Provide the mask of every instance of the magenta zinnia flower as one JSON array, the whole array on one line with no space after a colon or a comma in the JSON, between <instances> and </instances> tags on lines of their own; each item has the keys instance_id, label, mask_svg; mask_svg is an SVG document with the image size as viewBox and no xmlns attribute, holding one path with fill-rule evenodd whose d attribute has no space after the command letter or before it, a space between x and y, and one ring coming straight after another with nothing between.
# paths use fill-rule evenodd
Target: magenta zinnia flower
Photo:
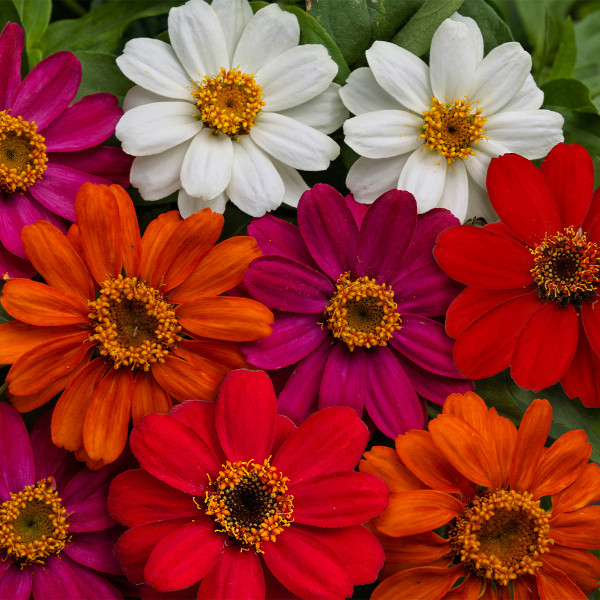
<instances>
[{"instance_id":1,"label":"magenta zinnia flower","mask_svg":"<svg viewBox=\"0 0 600 600\"><path fill-rule=\"evenodd\" d=\"M201 581L196 597L244 600L259 600L266 597L341 599L352 596L353 586L374 581L385 557L377 538L361 524L387 507L387 487L377 477L354 471L368 440L367 428L350 408L336 407L319 411L298 428L287 418L277 414L277 400L268 376L264 372L237 370L227 374L215 403L191 399L173 408L169 415L150 414L143 418L131 434L131 447L142 468L125 472L113 480L109 496L109 509L114 518L131 528L119 540L114 551L132 582L147 582L161 592L188 588Z\"/></svg>"},{"instance_id":2,"label":"magenta zinnia flower","mask_svg":"<svg viewBox=\"0 0 600 600\"><path fill-rule=\"evenodd\" d=\"M99 93L86 96L69 107L78 90L82 74L80 61L70 52L62 51L45 58L21 82L21 55L24 45L24 32L18 24L8 23L0 35L0 172L0 276L29 277L36 272L27 260L20 236L22 228L43 218L66 232L64 222L75 220L74 203L76 192L84 182L129 185L128 177L132 159L119 148L98 145L113 134L117 122L124 112L117 106L117 99L113 94Z\"/></svg>"},{"instance_id":3,"label":"magenta zinnia flower","mask_svg":"<svg viewBox=\"0 0 600 600\"><path fill-rule=\"evenodd\" d=\"M72 454L53 445L50 436L50 412L46 412L38 421L29 436L19 413L7 403L0 402L0 597L20 600L57 598L111 600L122 599L123 595L111 582L119 574L124 581L123 573L113 553L113 546L122 530L107 513L107 496L110 479L116 472L115 466L92 472L77 462Z\"/></svg>"},{"instance_id":4,"label":"magenta zinnia flower","mask_svg":"<svg viewBox=\"0 0 600 600\"><path fill-rule=\"evenodd\" d=\"M249 229L264 255L253 262L243 280L250 294L274 310L273 334L259 342L246 345L244 349L250 364L265 369L279 369L298 363L279 397L279 410L298 423L317 408L339 405L351 406L362 416L364 407L380 431L393 438L410 428L424 428L425 418L423 398L441 404L450 393L472 391L472 382L465 380L452 362L452 342L441 323L431 318L443 315L460 290L435 263L431 252L438 232L459 222L448 210L438 208L418 216L415 198L408 192L393 190L385 193L363 212L351 198L347 201L331 187L320 184L303 194L298 205L298 227L268 215L252 222Z\"/></svg>"}]
</instances>

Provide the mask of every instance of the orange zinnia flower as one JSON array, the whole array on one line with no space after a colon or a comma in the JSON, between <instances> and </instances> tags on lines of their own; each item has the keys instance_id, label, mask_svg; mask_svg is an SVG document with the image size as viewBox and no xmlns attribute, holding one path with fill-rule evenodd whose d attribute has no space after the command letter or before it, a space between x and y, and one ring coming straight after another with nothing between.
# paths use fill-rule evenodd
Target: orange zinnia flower
<instances>
[{"instance_id":1,"label":"orange zinnia flower","mask_svg":"<svg viewBox=\"0 0 600 600\"><path fill-rule=\"evenodd\" d=\"M586 550L600 547L600 506L589 506L600 499L600 467L588 461L592 451L584 430L569 431L548 448L544 447L552 419L552 409L547 400L534 400L524 415L519 431L508 419L499 416L494 408L489 410L477 394L470 392L448 396L441 415L429 422L428 431L411 430L396 439L396 449L375 446L361 463L359 470L377 475L386 482L390 490L388 509L372 522L386 550L386 563L380 575L384 580L373 593L373 599L448 600L503 599L512 599L566 600L585 599L599 584L600 560Z\"/></svg>"},{"instance_id":2,"label":"orange zinnia flower","mask_svg":"<svg viewBox=\"0 0 600 600\"><path fill-rule=\"evenodd\" d=\"M183 220L177 211L169 212L152 221L141 239L132 200L120 186L83 184L74 203L78 224L72 226L67 236L45 220L23 228L22 238L28 257L47 283L15 278L5 284L1 304L16 320L0 325L0 364L13 364L7 376L11 401L20 412L33 411L64 389L53 411L52 438L56 445L74 451L94 469L116 460L126 444L130 413L134 425L148 412L168 413L173 403L187 399L214 399L219 384L229 370L246 365L236 343L257 340L270 334L273 316L264 305L247 298L218 296L241 282L250 262L260 254L252 237L234 237L215 245L223 225L223 217L207 208Z\"/></svg>"}]
</instances>

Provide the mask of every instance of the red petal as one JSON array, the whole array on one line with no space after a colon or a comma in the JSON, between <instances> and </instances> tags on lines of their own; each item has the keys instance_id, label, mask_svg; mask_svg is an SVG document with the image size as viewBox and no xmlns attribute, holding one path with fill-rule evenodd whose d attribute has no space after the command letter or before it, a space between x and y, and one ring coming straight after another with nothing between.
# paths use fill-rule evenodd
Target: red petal
<instances>
[{"instance_id":1,"label":"red petal","mask_svg":"<svg viewBox=\"0 0 600 600\"><path fill-rule=\"evenodd\" d=\"M580 321L578 342L577 349L570 366L561 379L561 385L570 398L579 397L585 407L600 407L600 379L597 375L600 371L600 359L592 349L587 338L582 321Z\"/></svg>"},{"instance_id":2,"label":"red petal","mask_svg":"<svg viewBox=\"0 0 600 600\"><path fill-rule=\"evenodd\" d=\"M596 356L600 357L600 307L596 307L597 302L591 303L586 302L582 306L581 312L582 316L582 321L588 341Z\"/></svg>"}]
</instances>

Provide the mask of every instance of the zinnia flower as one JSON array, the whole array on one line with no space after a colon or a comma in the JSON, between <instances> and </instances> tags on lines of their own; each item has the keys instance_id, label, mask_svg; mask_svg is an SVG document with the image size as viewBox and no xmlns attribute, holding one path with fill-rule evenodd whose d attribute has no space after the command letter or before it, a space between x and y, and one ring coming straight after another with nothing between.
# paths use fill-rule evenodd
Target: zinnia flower
<instances>
[{"instance_id":1,"label":"zinnia flower","mask_svg":"<svg viewBox=\"0 0 600 600\"><path fill-rule=\"evenodd\" d=\"M85 96L69 107L76 94L82 77L81 64L72 52L58 52L44 59L21 82L21 55L24 45L24 32L17 24L7 23L0 36L0 194L0 277L31 277L36 271L27 260L20 234L23 227L43 218L65 232L64 220L75 221L74 202L77 190L86 181L108 184L114 182L127 187L131 159L121 149L98 145L114 134L115 126L123 112L117 105L117 98L111 94L101 93Z\"/></svg>"},{"instance_id":2,"label":"zinnia flower","mask_svg":"<svg viewBox=\"0 0 600 600\"><path fill-rule=\"evenodd\" d=\"M250 363L262 369L277 369L298 363L279 397L279 410L299 423L318 408L340 405L353 407L360 416L365 409L380 430L391 438L410 428L422 428L425 422L424 403L418 395L441 404L451 391L472 390L472 383L461 377L452 360L452 342L442 324L432 318L443 314L459 290L436 265L431 250L438 232L458 222L447 210L437 209L418 217L415 200L410 193L393 190L383 195L361 215L359 210L353 217L354 201L345 199L330 186L319 184L302 196L298 209L298 228L269 215L254 221L249 228L264 255L252 264L243 282L252 296L275 310L273 333L267 339L242 347Z\"/></svg>"},{"instance_id":3,"label":"zinnia flower","mask_svg":"<svg viewBox=\"0 0 600 600\"><path fill-rule=\"evenodd\" d=\"M207 208L183 221L176 210L163 214L151 223L141 239L132 201L121 187L84 184L77 196L75 206L78 223L65 235L45 220L24 228L22 238L29 258L48 284L18 278L5 283L1 304L16 320L0 325L0 363L13 364L6 378L11 401L20 412L31 411L62 391L52 418L52 437L55 444L79 453L93 467L116 460L126 444L130 414L134 424L148 412L168 412L173 402L191 398L214 399L218 385L229 370L246 364L235 342L254 340L269 334L272 315L268 309L251 299L217 296L240 282L250 261L259 254L251 237L233 237L213 247L223 226L223 217Z\"/></svg>"},{"instance_id":4,"label":"zinnia flower","mask_svg":"<svg viewBox=\"0 0 600 600\"><path fill-rule=\"evenodd\" d=\"M113 583L118 583L117 574L124 580L122 569L113 554L113 547L123 529L109 516L107 509L108 485L117 468L117 464L92 473L76 461L72 454L53 445L50 436L50 412L39 418L29 437L22 419L16 410L5 402L0 402L0 598L14 600L45 600L52 598L122 600L123 596Z\"/></svg>"},{"instance_id":5,"label":"zinnia flower","mask_svg":"<svg viewBox=\"0 0 600 600\"><path fill-rule=\"evenodd\" d=\"M376 41L366 54L369 66L353 71L340 93L346 107L356 115L344 124L345 142L361 156L348 172L347 185L358 202L369 203L386 190L396 187L414 193L420 213L435 207L448 208L462 222L466 216L482 216L491 220L495 217L485 194L485 176L491 158L509 152L517 152L530 159L541 158L557 143L562 141L563 117L558 113L540 109L544 98L530 74L532 57L516 42L505 43L491 50L485 58L482 35L474 20L455 14L440 25L432 39L429 66L410 52L389 42Z\"/></svg>"},{"instance_id":6,"label":"zinnia flower","mask_svg":"<svg viewBox=\"0 0 600 600\"><path fill-rule=\"evenodd\" d=\"M592 160L584 147L559 143L549 154L540 168L517 154L505 155L491 162L487 180L490 199L502 222L479 227L463 226L449 229L439 236L434 253L439 264L451 277L470 286L450 305L446 323L446 331L457 340L454 350L454 360L462 373L473 378L488 377L510 366L512 378L520 387L537 391L560 381L568 396L578 396L586 406L600 406L598 375L600 371L600 308L597 301L600 282L600 192L593 193L594 175Z\"/></svg>"},{"instance_id":7,"label":"zinnia flower","mask_svg":"<svg viewBox=\"0 0 600 600\"><path fill-rule=\"evenodd\" d=\"M265 7L254 15L247 0L213 0L211 5L199 0L193 0L170 10L168 24L171 46L156 39L135 39L128 42L117 63L125 75L137 84L127 95L125 102L126 113L117 126L117 134L125 151L136 156L130 178L145 199L155 200L179 190L178 203L183 217L207 206L222 213L228 199L251 216L260 216L284 203L294 206L307 187L296 170L323 171L339 153L339 145L326 135L340 127L347 115L338 94L339 86L331 83L338 69L323 46L316 44L298 46L300 34L297 18L275 5Z\"/></svg>"},{"instance_id":8,"label":"zinnia flower","mask_svg":"<svg viewBox=\"0 0 600 600\"><path fill-rule=\"evenodd\" d=\"M499 416L494 408L488 410L481 398L473 393L449 395L441 415L429 422L429 431L410 431L396 439L396 451L386 447L374 447L360 464L360 470L381 477L390 487L389 507L374 523L386 550L386 564L382 573L384 581L374 592L372 599L433 600L467 598L514 600L583 600L599 585L600 560L586 550L600 547L600 506L590 506L600 500L600 468L589 460L591 449L583 430L568 431L548 448L544 447L552 419L552 409L547 400L535 399L526 412L518 431L508 419ZM452 587L460 578L464 578L460 585Z\"/></svg>"},{"instance_id":9,"label":"zinnia flower","mask_svg":"<svg viewBox=\"0 0 600 600\"><path fill-rule=\"evenodd\" d=\"M361 524L386 508L387 488L377 477L353 471L368 440L368 430L352 410L340 406L319 411L298 428L287 418L277 414L277 400L269 377L263 372L238 370L226 375L216 402L189 401L174 407L169 415L147 415L131 433L131 447L142 468L125 472L112 481L108 508L115 519L131 528L118 541L114 550L129 578L136 583L145 581L160 591L184 589L201 580L197 597L257 600L267 597L350 598L354 585L373 582L383 562L384 554L376 537Z\"/></svg>"}]
</instances>

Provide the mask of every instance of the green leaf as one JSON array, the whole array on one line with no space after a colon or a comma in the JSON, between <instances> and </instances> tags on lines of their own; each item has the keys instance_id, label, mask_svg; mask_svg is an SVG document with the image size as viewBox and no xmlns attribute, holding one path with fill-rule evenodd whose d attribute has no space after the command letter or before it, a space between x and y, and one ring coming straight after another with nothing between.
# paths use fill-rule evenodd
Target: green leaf
<instances>
[{"instance_id":1,"label":"green leaf","mask_svg":"<svg viewBox=\"0 0 600 600\"><path fill-rule=\"evenodd\" d=\"M566 78L572 78L576 62L577 52L574 29L570 16L565 23L562 34L562 38L548 78L550 80Z\"/></svg>"},{"instance_id":2,"label":"green leaf","mask_svg":"<svg viewBox=\"0 0 600 600\"><path fill-rule=\"evenodd\" d=\"M600 116L583 113L572 112L567 110L556 107L565 119L563 130L566 143L578 143L582 145L595 157L600 157Z\"/></svg>"},{"instance_id":3,"label":"green leaf","mask_svg":"<svg viewBox=\"0 0 600 600\"><path fill-rule=\"evenodd\" d=\"M350 73L349 68L340 50L335 43L319 23L310 15L300 8L295 6L286 6L285 9L297 17L301 31L300 42L304 44L321 44L326 48L330 56L338 66L338 72L333 82L343 85Z\"/></svg>"},{"instance_id":4,"label":"green leaf","mask_svg":"<svg viewBox=\"0 0 600 600\"><path fill-rule=\"evenodd\" d=\"M481 31L484 42L484 50L485 54L489 53L492 49L504 43L513 41L513 37L509 27L494 9L483 0L465 0L460 9L460 14L467 17L473 18L477 23Z\"/></svg>"},{"instance_id":5,"label":"green leaf","mask_svg":"<svg viewBox=\"0 0 600 600\"><path fill-rule=\"evenodd\" d=\"M115 58L112 54L106 53L86 51L78 51L74 53L81 62L83 74L81 83L75 100L79 100L83 96L100 92L109 92L114 94L118 97L121 104L123 98L127 92L132 86L132 83L124 76L116 65Z\"/></svg>"},{"instance_id":6,"label":"green leaf","mask_svg":"<svg viewBox=\"0 0 600 600\"><path fill-rule=\"evenodd\" d=\"M0 31L9 22L18 23L22 28L22 21L19 13L16 6L12 2L6 1L0 1Z\"/></svg>"},{"instance_id":7,"label":"green leaf","mask_svg":"<svg viewBox=\"0 0 600 600\"><path fill-rule=\"evenodd\" d=\"M444 20L460 9L465 0L427 0L424 4L398 33L391 41L418 56L424 56L429 50L434 33Z\"/></svg>"},{"instance_id":8,"label":"green leaf","mask_svg":"<svg viewBox=\"0 0 600 600\"><path fill-rule=\"evenodd\" d=\"M261 0L253 0L249 2L249 3L254 13L255 13L259 10L267 6L269 6L269 2L268 2Z\"/></svg>"},{"instance_id":9,"label":"green leaf","mask_svg":"<svg viewBox=\"0 0 600 600\"><path fill-rule=\"evenodd\" d=\"M518 0L514 0L517 11L530 43L536 53L543 51L545 41L547 21L547 13L544 1Z\"/></svg>"},{"instance_id":10,"label":"green leaf","mask_svg":"<svg viewBox=\"0 0 600 600\"><path fill-rule=\"evenodd\" d=\"M598 114L598 109L591 100L590 91L584 83L575 79L562 78L552 80L543 84L541 88L544 93L544 107L562 107L571 111Z\"/></svg>"},{"instance_id":11,"label":"green leaf","mask_svg":"<svg viewBox=\"0 0 600 600\"><path fill-rule=\"evenodd\" d=\"M46 44L46 32L50 19L52 8L52 0L28 0L23 4L22 13L22 18L26 36L26 50L28 55L29 67L33 68L43 57Z\"/></svg>"},{"instance_id":12,"label":"green leaf","mask_svg":"<svg viewBox=\"0 0 600 600\"><path fill-rule=\"evenodd\" d=\"M492 377L475 381L475 392L485 400L487 406L496 408L497 412L503 416L510 418L516 424L520 423L523 413L522 409L516 404L506 385L506 377L503 372L498 375Z\"/></svg>"},{"instance_id":13,"label":"green leaf","mask_svg":"<svg viewBox=\"0 0 600 600\"><path fill-rule=\"evenodd\" d=\"M371 42L377 40L391 40L398 30L404 26L423 4L422 0L403 0L401 3L396 0L371 0L367 2L367 8L371 25Z\"/></svg>"}]
</instances>

